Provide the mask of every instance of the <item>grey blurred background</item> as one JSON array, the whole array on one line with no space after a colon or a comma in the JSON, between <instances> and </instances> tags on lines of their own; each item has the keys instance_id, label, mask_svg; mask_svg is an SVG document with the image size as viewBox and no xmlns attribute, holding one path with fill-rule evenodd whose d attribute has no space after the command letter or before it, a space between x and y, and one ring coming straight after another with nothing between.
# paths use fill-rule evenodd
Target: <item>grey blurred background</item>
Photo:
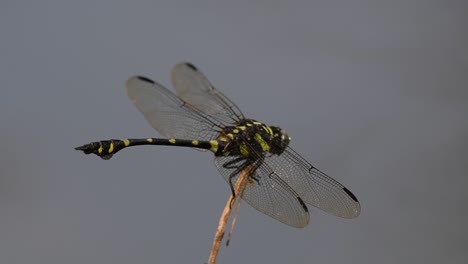
<instances>
[{"instance_id":1,"label":"grey blurred background","mask_svg":"<svg viewBox=\"0 0 468 264\"><path fill-rule=\"evenodd\" d=\"M230 246L221 248L219 263L466 263L468 239L467 222L468 114L468 17L466 1L239 1L235 3L159 1L4 1L0 2L0 123L0 263L68 263L122 264L127 263L203 263L207 260L218 218L229 195L229 188L212 164L212 155L187 149L160 147L127 149L108 161L76 152L73 147L92 141L106 138L158 136L126 97L124 83L131 74L145 75L169 86L171 66L181 61L191 61L200 68L217 87L236 102L247 116L285 128L293 138L292 146L313 164L346 185L361 201L362 213L358 219L344 220L312 209L310 225L303 229L294 229L268 217L243 204Z\"/></svg>"}]
</instances>

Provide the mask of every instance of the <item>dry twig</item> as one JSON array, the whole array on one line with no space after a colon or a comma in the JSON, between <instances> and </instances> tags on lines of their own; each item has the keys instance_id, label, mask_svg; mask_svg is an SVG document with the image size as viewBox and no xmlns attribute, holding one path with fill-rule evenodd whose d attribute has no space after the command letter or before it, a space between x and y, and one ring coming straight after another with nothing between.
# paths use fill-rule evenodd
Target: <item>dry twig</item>
<instances>
[{"instance_id":1,"label":"dry twig","mask_svg":"<svg viewBox=\"0 0 468 264\"><path fill-rule=\"evenodd\" d=\"M220 217L217 229L214 238L213 243L208 262L208 264L215 264L216 260L219 250L224 234L227 223L232 210L232 206L234 203L235 199L241 199L242 193L246 186L249 180L249 172L252 166L249 166L241 172L236 182L234 190L236 195L235 194L235 198L231 193L231 195L227 202L225 207Z\"/></svg>"}]
</instances>

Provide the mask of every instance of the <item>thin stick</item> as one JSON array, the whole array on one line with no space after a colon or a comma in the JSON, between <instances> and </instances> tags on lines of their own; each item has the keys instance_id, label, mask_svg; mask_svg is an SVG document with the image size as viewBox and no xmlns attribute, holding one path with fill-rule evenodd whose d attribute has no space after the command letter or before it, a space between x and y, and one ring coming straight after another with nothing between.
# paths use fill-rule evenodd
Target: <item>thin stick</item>
<instances>
[{"instance_id":1,"label":"thin stick","mask_svg":"<svg viewBox=\"0 0 468 264\"><path fill-rule=\"evenodd\" d=\"M234 199L241 199L238 194L242 194L242 193L245 188L248 181L249 172L251 168L251 165L241 172L236 182L234 190L235 190L236 196L231 195L227 202L225 207L220 217L217 229L214 238L213 243L208 262L208 264L215 264L216 260L222 240L224 235L225 229L227 223L232 210L231 206L232 206Z\"/></svg>"},{"instance_id":2,"label":"thin stick","mask_svg":"<svg viewBox=\"0 0 468 264\"><path fill-rule=\"evenodd\" d=\"M231 227L229 232L228 235L226 242L226 246L230 246L229 245L233 231L235 225L240 209L240 207L242 199L237 199L236 202L236 207L233 218L231 222ZM239 195L242 196L242 193Z\"/></svg>"}]
</instances>

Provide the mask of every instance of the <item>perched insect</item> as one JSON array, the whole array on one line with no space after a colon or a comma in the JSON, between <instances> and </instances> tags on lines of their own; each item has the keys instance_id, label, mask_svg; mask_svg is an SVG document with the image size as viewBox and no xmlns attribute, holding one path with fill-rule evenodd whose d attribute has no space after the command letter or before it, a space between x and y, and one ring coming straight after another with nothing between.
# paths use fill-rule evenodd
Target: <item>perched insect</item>
<instances>
[{"instance_id":1,"label":"perched insect","mask_svg":"<svg viewBox=\"0 0 468 264\"><path fill-rule=\"evenodd\" d=\"M155 130L169 138L121 139L105 140L84 145L76 148L87 154L93 153L104 159L109 159L117 152L127 147L142 145L162 145L186 147L209 150L215 154L214 162L220 173L229 184L234 195L234 184L242 171L248 170L249 183L241 195L244 200L259 211L293 227L305 227L309 221L308 204L334 215L345 218L354 218L360 214L360 205L356 197L345 187L310 164L289 146L290 138L286 132L279 127L267 125L252 119L245 118L243 114L235 104L212 85L202 73L191 63L182 63L175 66L172 73L172 79L177 95L150 79L139 76L132 77L126 83L128 96Z\"/></svg>"}]
</instances>

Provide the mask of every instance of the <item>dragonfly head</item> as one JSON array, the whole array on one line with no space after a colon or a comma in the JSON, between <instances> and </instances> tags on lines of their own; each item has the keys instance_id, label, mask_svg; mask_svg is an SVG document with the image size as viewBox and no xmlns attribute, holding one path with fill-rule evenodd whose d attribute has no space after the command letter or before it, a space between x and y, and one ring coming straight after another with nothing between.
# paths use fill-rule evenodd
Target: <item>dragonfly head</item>
<instances>
[{"instance_id":1,"label":"dragonfly head","mask_svg":"<svg viewBox=\"0 0 468 264\"><path fill-rule=\"evenodd\" d=\"M287 148L289 144L291 139L287 133L282 129L278 127L271 127L271 128L273 132L273 137L271 142L270 151L272 154L276 154L279 155Z\"/></svg>"}]
</instances>

